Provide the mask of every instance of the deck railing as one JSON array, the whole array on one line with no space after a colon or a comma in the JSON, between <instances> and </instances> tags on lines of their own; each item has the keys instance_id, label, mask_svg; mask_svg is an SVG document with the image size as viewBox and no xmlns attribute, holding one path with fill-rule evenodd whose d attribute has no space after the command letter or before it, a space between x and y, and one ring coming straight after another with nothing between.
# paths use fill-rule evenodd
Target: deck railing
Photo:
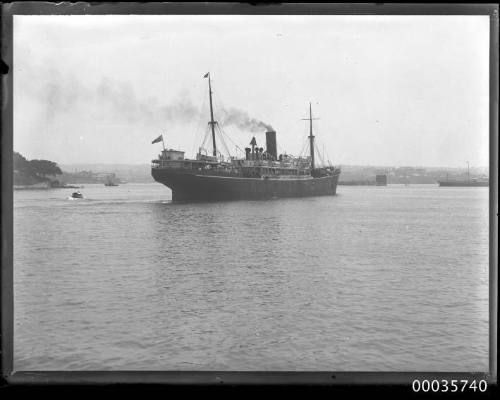
<instances>
[{"instance_id":1,"label":"deck railing","mask_svg":"<svg viewBox=\"0 0 500 400\"><path fill-rule=\"evenodd\" d=\"M273 168L264 165L246 166L234 166L230 164L226 166L220 166L220 164L200 164L195 162L191 162L187 160L163 160L152 160L151 167L155 169L160 168L166 168L176 170L188 171L203 175L210 175L234 177L253 177L268 176L270 177L283 175L298 176L302 177L310 175L309 169L295 168ZM329 174L327 170L317 169L315 175L320 176L325 176ZM330 173L340 172L339 168L333 167Z\"/></svg>"}]
</instances>

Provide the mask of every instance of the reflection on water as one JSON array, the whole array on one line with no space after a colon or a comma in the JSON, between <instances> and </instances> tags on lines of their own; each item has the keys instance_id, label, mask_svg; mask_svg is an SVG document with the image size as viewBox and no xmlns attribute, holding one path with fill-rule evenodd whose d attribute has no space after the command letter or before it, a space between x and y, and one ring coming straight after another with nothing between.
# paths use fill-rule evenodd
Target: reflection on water
<instances>
[{"instance_id":1,"label":"reflection on water","mask_svg":"<svg viewBox=\"0 0 500 400\"><path fill-rule=\"evenodd\" d=\"M14 216L15 298L15 368L19 370L117 369L170 370L440 370L485 371L488 366L488 188L440 188L436 186L340 187L338 197L186 204L172 203L169 190L158 184L129 184L111 188L88 184L82 191L86 199L70 202L62 190L16 192Z\"/></svg>"}]
</instances>

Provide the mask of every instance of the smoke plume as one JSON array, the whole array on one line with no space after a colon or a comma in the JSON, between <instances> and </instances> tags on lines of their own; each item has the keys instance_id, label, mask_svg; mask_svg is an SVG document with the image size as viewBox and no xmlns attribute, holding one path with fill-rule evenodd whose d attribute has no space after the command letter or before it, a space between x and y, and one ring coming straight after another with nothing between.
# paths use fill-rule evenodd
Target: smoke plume
<instances>
[{"instance_id":1,"label":"smoke plume","mask_svg":"<svg viewBox=\"0 0 500 400\"><path fill-rule=\"evenodd\" d=\"M130 83L120 83L106 78L101 81L97 91L99 98L106 101L111 107L111 111L115 114L115 118L125 118L128 123L135 123L151 121L166 122L188 122L199 117L200 111L197 107L195 107L187 96L182 94L178 96L176 102L169 104L160 104L159 100L155 97L151 97L144 99L140 99L135 95L135 91Z\"/></svg>"},{"instance_id":2,"label":"smoke plume","mask_svg":"<svg viewBox=\"0 0 500 400\"><path fill-rule=\"evenodd\" d=\"M248 113L244 111L235 108L231 108L227 109L223 108L220 113L221 124L226 125L233 125L240 129L244 131L248 131L254 133L273 130L272 126L262 121L255 118L250 117Z\"/></svg>"},{"instance_id":3,"label":"smoke plume","mask_svg":"<svg viewBox=\"0 0 500 400\"><path fill-rule=\"evenodd\" d=\"M46 83L36 95L46 107L45 114L48 120L55 120L62 114L76 109L95 119L111 120L116 123L120 121L131 124L148 124L183 123L197 121L205 117L208 122L209 116L208 110L202 110L194 105L187 94L179 94L174 102L167 104L160 101L157 97L141 98L137 96L133 86L130 82L120 82L108 77L103 78L96 86L89 86L73 75L63 75L57 71L52 74L53 79ZM222 126L234 126L243 131L255 133L269 130L273 130L271 125L252 117L245 111L233 107L216 110L216 117Z\"/></svg>"}]
</instances>

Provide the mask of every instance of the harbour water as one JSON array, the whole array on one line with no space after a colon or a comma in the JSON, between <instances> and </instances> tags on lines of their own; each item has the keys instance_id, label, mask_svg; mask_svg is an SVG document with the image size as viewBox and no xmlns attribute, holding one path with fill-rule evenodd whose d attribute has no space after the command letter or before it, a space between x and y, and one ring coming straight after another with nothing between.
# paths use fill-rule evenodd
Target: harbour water
<instances>
[{"instance_id":1,"label":"harbour water","mask_svg":"<svg viewBox=\"0 0 500 400\"><path fill-rule=\"evenodd\" d=\"M441 188L435 185L372 187L338 187L338 196L194 204L172 204L170 190L156 183L148 184L126 184L115 187L84 185L82 201L68 199L71 189L14 192L14 370L242 370L445 371L487 371L488 362L488 188Z\"/></svg>"}]
</instances>

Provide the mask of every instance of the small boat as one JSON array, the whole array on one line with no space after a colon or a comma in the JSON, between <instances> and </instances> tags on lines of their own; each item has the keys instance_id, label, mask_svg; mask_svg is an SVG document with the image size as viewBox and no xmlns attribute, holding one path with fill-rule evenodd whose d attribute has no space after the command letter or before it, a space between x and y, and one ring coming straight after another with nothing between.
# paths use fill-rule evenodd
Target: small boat
<instances>
[{"instance_id":1,"label":"small boat","mask_svg":"<svg viewBox=\"0 0 500 400\"><path fill-rule=\"evenodd\" d=\"M71 196L73 198L83 198L83 194L80 193L80 191L75 191L77 192L73 192Z\"/></svg>"}]
</instances>

